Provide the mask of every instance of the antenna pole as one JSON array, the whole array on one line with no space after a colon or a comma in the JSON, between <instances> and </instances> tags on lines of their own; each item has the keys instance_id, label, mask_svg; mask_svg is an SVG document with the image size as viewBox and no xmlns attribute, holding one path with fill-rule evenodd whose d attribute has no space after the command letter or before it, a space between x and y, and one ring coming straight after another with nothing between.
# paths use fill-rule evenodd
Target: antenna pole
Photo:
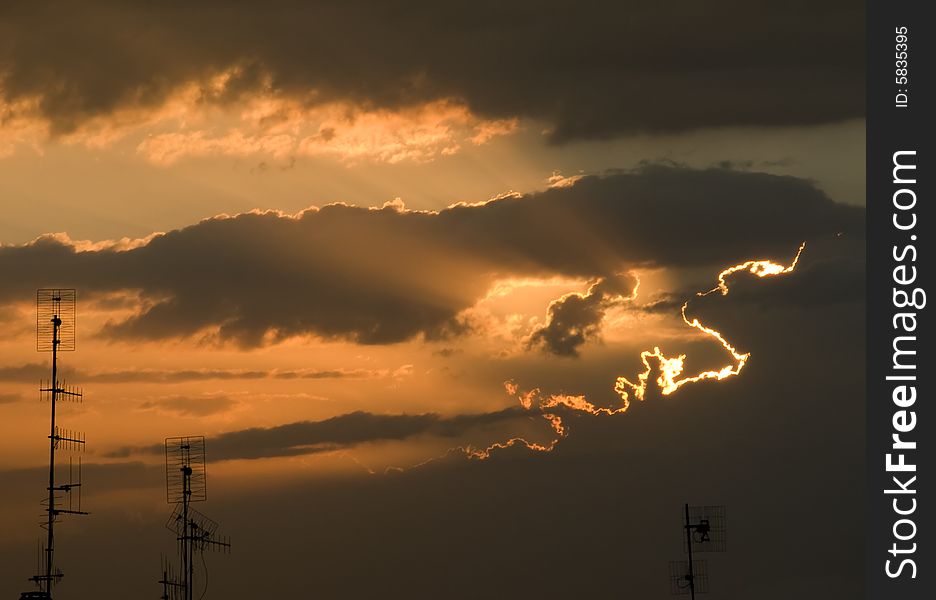
<instances>
[{"instance_id":1,"label":"antenna pole","mask_svg":"<svg viewBox=\"0 0 936 600\"><path fill-rule=\"evenodd\" d=\"M53 544L54 540L53 529L55 518L55 476L54 472L55 460L56 428L55 421L58 386L57 375L57 351L59 343L59 331L62 321L58 314L54 314L52 318L53 329L52 352L52 364L51 407L50 454L48 497L48 524L46 557L45 592L51 596L52 587L53 557Z\"/></svg>"},{"instance_id":2,"label":"antenna pole","mask_svg":"<svg viewBox=\"0 0 936 600\"><path fill-rule=\"evenodd\" d=\"M685 505L685 525L687 541L688 555L688 577L691 600L695 600L695 588L692 557L692 526L690 522L689 509L688 502Z\"/></svg>"},{"instance_id":3,"label":"antenna pole","mask_svg":"<svg viewBox=\"0 0 936 600\"><path fill-rule=\"evenodd\" d=\"M182 468L183 478L183 527L182 534L183 564L185 587L185 596L184 600L192 600L193 590L193 571L192 542L190 534L189 511L189 505L191 493L191 486L190 479L192 471L187 462Z\"/></svg>"},{"instance_id":4,"label":"antenna pole","mask_svg":"<svg viewBox=\"0 0 936 600\"><path fill-rule=\"evenodd\" d=\"M61 514L85 515L89 513L81 510L81 466L79 458L78 481L74 481L72 463L69 459L69 479L67 483L56 484L56 451L64 449L81 451L86 441L81 433L59 428L57 424L58 401L80 401L82 394L80 390L66 385L58 380L58 356L61 351L75 351L75 289L37 289L37 352L52 352L51 380L40 384L40 399L50 399L49 470L48 496L42 499L46 516L39 525L46 529L45 546L40 543L38 572L27 580L34 582L42 597L51 598L53 588L64 575L55 567L54 554L54 527Z\"/></svg>"},{"instance_id":5,"label":"antenna pole","mask_svg":"<svg viewBox=\"0 0 936 600\"><path fill-rule=\"evenodd\" d=\"M194 596L195 566L196 553L201 553L208 549L226 551L232 546L226 537L216 535L217 524L193 508L191 502L206 501L205 443L203 435L166 438L167 502L176 506L166 526L176 534L181 571L176 578L164 563L163 587L165 595L178 600L192 600Z\"/></svg>"},{"instance_id":6,"label":"antenna pole","mask_svg":"<svg viewBox=\"0 0 936 600\"><path fill-rule=\"evenodd\" d=\"M675 595L689 595L694 600L697 592L703 594L708 592L708 569L706 560L700 560L698 565L694 564L693 549L698 553L726 551L726 519L724 506L691 506L686 502L684 509L685 550L688 560L670 561L670 571L671 593Z\"/></svg>"}]
</instances>

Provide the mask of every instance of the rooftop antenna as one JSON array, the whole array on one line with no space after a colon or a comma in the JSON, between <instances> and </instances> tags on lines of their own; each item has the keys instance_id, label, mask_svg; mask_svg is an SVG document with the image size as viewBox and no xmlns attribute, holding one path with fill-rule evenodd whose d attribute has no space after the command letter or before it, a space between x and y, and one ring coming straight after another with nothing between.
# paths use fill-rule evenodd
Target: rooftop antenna
<instances>
[{"instance_id":1,"label":"rooftop antenna","mask_svg":"<svg viewBox=\"0 0 936 600\"><path fill-rule=\"evenodd\" d=\"M693 552L726 552L726 512L724 506L692 506L684 504L684 527L685 539L684 550L688 555L687 560L670 562L670 573L671 595L689 595L694 600L695 593L708 593L708 581L707 560L693 560Z\"/></svg>"},{"instance_id":2,"label":"rooftop antenna","mask_svg":"<svg viewBox=\"0 0 936 600\"><path fill-rule=\"evenodd\" d=\"M26 592L21 597L51 599L53 586L61 580L63 573L54 566L54 526L59 515L75 514L84 515L89 514L81 510L81 463L79 458L77 472L69 459L69 483L56 485L55 472L55 451L60 450L81 451L85 444L84 436L77 432L60 428L56 423L56 406L59 401L81 401L82 395L80 389L68 386L58 378L58 352L76 350L76 289L37 289L37 352L52 352L51 379L40 384L40 399L49 399L51 408L49 443L49 471L48 496L42 500L47 514L41 525L47 532L45 547L40 544L38 573L28 579L37 585L39 592Z\"/></svg>"},{"instance_id":3,"label":"rooftop antenna","mask_svg":"<svg viewBox=\"0 0 936 600\"><path fill-rule=\"evenodd\" d=\"M158 582L163 585L163 592L159 600L179 600L184 594L181 581L174 575L171 563L164 557L162 559L162 578Z\"/></svg>"},{"instance_id":4,"label":"rooftop antenna","mask_svg":"<svg viewBox=\"0 0 936 600\"><path fill-rule=\"evenodd\" d=\"M177 535L180 572L178 576L173 575L171 565L163 559L163 578L159 581L163 586L163 600L192 600L194 585L194 564L196 555L209 550L229 552L231 545L228 538L217 534L218 524L190 506L191 502L207 501L205 442L204 436L167 437L165 441L166 457L167 502L175 506L166 526Z\"/></svg>"}]
</instances>

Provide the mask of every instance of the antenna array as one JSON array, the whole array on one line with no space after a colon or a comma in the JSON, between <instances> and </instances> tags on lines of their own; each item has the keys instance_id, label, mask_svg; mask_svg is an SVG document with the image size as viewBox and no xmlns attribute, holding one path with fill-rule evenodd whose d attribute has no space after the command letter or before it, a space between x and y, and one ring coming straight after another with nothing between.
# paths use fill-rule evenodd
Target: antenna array
<instances>
[{"instance_id":1,"label":"antenna array","mask_svg":"<svg viewBox=\"0 0 936 600\"><path fill-rule=\"evenodd\" d=\"M174 574L172 565L169 560L164 557L162 559L162 578L158 583L162 584L164 590L159 600L183 600L185 594L185 590L180 580Z\"/></svg>"},{"instance_id":2,"label":"antenna array","mask_svg":"<svg viewBox=\"0 0 936 600\"><path fill-rule=\"evenodd\" d=\"M187 436L166 438L166 462L167 502L171 504L182 503L186 497L188 502L207 501L207 484L205 454L205 438L201 436Z\"/></svg>"},{"instance_id":3,"label":"antenna array","mask_svg":"<svg viewBox=\"0 0 936 600\"><path fill-rule=\"evenodd\" d=\"M37 290L37 352L49 352L76 351L76 289L61 289L47 288Z\"/></svg>"},{"instance_id":4,"label":"antenna array","mask_svg":"<svg viewBox=\"0 0 936 600\"><path fill-rule=\"evenodd\" d=\"M689 561L670 561L670 590L672 595L688 595L696 593L708 593L708 586L707 560L696 560L692 561L691 566Z\"/></svg>"},{"instance_id":5,"label":"antenna array","mask_svg":"<svg viewBox=\"0 0 936 600\"><path fill-rule=\"evenodd\" d=\"M207 484L205 450L205 438L201 436L169 437L165 440L166 456L167 502L175 505L165 527L176 534L181 567L179 576L174 575L170 563L163 559L163 578L159 581L163 586L163 600L193 600L195 555L209 550L229 552L231 546L229 538L219 535L217 523L190 506L192 502L206 501L207 497Z\"/></svg>"},{"instance_id":6,"label":"antenna array","mask_svg":"<svg viewBox=\"0 0 936 600\"><path fill-rule=\"evenodd\" d=\"M63 577L62 571L54 566L54 526L60 515L85 515L89 513L81 510L81 463L79 458L76 479L73 464L69 459L69 483L56 484L55 463L55 451L82 451L85 445L84 434L59 427L56 423L56 406L61 401L81 402L81 389L65 385L58 377L58 353L62 351L74 351L76 347L76 290L52 288L37 290L37 352L52 352L51 378L47 381L40 382L40 398L50 402L49 471L48 495L42 500L46 517L40 525L47 531L45 546L39 541L38 573L30 578L40 590L36 593L31 592L23 593L24 597L51 599L52 589Z\"/></svg>"},{"instance_id":7,"label":"antenna array","mask_svg":"<svg viewBox=\"0 0 936 600\"><path fill-rule=\"evenodd\" d=\"M671 561L669 577L671 595L689 595L694 600L696 593L707 593L709 589L708 566L706 560L693 560L693 552L726 552L726 512L724 506L692 506L684 504L684 550L687 554L687 560Z\"/></svg>"}]
</instances>

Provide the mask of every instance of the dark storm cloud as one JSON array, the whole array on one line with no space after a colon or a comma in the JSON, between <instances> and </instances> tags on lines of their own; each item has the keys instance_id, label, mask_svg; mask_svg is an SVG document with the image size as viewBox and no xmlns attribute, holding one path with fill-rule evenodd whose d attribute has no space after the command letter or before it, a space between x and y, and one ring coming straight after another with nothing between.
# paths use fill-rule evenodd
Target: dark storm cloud
<instances>
[{"instance_id":1,"label":"dark storm cloud","mask_svg":"<svg viewBox=\"0 0 936 600\"><path fill-rule=\"evenodd\" d=\"M435 213L366 209L334 204L290 218L274 213L250 213L231 218L215 218L155 237L143 246L125 251L110 249L82 252L56 238L45 237L27 245L0 247L0 302L15 302L34 297L36 287L76 287L89 296L121 290L138 290L142 299L138 314L106 325L102 333L110 338L169 339L209 331L221 342L230 341L249 347L299 334L348 339L364 344L386 344L421 336L438 340L467 330L458 314L481 298L496 277L561 275L588 278L607 276L635 266L679 266L721 265L754 255L788 257L800 241L828 238L841 231L862 235L863 211L833 202L811 184L795 178L720 169L698 170L659 165L583 178L573 186L495 200L482 205L460 205Z\"/></svg>"},{"instance_id":2,"label":"dark storm cloud","mask_svg":"<svg viewBox=\"0 0 936 600\"><path fill-rule=\"evenodd\" d=\"M547 310L547 322L533 331L527 342L528 348L539 347L549 353L559 356L578 357L578 348L588 340L597 336L605 313L612 305L619 304L633 294L637 279L632 275L621 275L601 279L592 285L585 294L570 293L550 303Z\"/></svg>"},{"instance_id":3,"label":"dark storm cloud","mask_svg":"<svg viewBox=\"0 0 936 600\"><path fill-rule=\"evenodd\" d=\"M447 437L454 437L471 430L511 420L530 418L529 414L519 408L509 408L500 411L444 417L433 413L413 415L382 415L361 411L345 414L319 421L305 421L285 424L267 428L253 428L223 433L208 440L213 460L253 459L302 455L343 449L370 442L402 440L425 434ZM158 454L164 451L162 444L142 448L124 447L108 453L108 457L126 457L133 454Z\"/></svg>"},{"instance_id":4,"label":"dark storm cloud","mask_svg":"<svg viewBox=\"0 0 936 600\"><path fill-rule=\"evenodd\" d=\"M285 0L257 4L244 2L159 2L92 0L88 2L33 2L0 8L0 88L8 99L37 98L39 110L57 132L68 132L89 119L127 108L159 106L184 83L201 82L227 68L241 67L221 90L205 86L201 102L226 103L261 90L311 103L343 99L363 106L395 108L441 98L463 99L476 114L489 117L531 117L551 123L553 141L608 137L636 131L673 131L712 126L811 124L864 116L864 5L850 1L754 3L734 0L701 3L683 0L661 4L650 0L622 2L500 2L492 0L395 4L369 0L313 3Z\"/></svg>"}]
</instances>

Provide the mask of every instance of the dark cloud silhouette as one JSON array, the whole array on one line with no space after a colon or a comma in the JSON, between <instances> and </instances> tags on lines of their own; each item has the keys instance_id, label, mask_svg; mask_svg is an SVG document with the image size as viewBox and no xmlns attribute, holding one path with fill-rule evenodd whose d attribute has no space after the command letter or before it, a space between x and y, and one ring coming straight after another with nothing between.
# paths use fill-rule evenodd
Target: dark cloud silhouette
<instances>
[{"instance_id":1,"label":"dark cloud silhouette","mask_svg":"<svg viewBox=\"0 0 936 600\"><path fill-rule=\"evenodd\" d=\"M358 411L318 421L304 421L263 428L259 427L223 433L208 439L212 460L254 459L312 454L342 449L369 442L402 440L425 434L446 437L456 437L470 430L518 419L527 420L537 416L521 409L511 408L487 413L465 414L443 417L435 413L386 415ZM121 458L136 454L159 454L165 451L162 444L144 447L123 447L105 454L111 458ZM199 399L186 399L186 410L197 406Z\"/></svg>"},{"instance_id":2,"label":"dark cloud silhouette","mask_svg":"<svg viewBox=\"0 0 936 600\"><path fill-rule=\"evenodd\" d=\"M173 414L184 417L203 417L226 412L238 405L238 401L222 394L213 394L199 397L179 396L169 396L145 401L140 404L140 408L144 410L155 410Z\"/></svg>"},{"instance_id":3,"label":"dark cloud silhouette","mask_svg":"<svg viewBox=\"0 0 936 600\"><path fill-rule=\"evenodd\" d=\"M863 302L865 297L865 282L866 266L863 253L849 253L836 256L820 256L814 260L810 256L805 260L802 269L798 268L793 277L764 281L754 281L750 278L740 278L731 291L735 303L752 303L762 306L784 303L805 308L848 303Z\"/></svg>"},{"instance_id":4,"label":"dark cloud silhouette","mask_svg":"<svg viewBox=\"0 0 936 600\"><path fill-rule=\"evenodd\" d=\"M761 306L785 304L807 307L863 302L865 297L865 274L864 245L846 244L838 248L828 247L807 248L795 271L783 277L761 279L743 273L734 275L730 281L731 308L747 304ZM694 307L705 306L706 310L717 309L718 295L698 299L695 294L701 289L684 287L679 291L657 295L642 304L636 303L629 306L632 310L654 313L676 313L687 299L692 300ZM710 288L701 284L702 291Z\"/></svg>"},{"instance_id":5,"label":"dark cloud silhouette","mask_svg":"<svg viewBox=\"0 0 936 600\"><path fill-rule=\"evenodd\" d=\"M18 402L23 399L22 395L16 393L0 392L0 404L8 404Z\"/></svg>"},{"instance_id":6,"label":"dark cloud silhouette","mask_svg":"<svg viewBox=\"0 0 936 600\"><path fill-rule=\"evenodd\" d=\"M603 277L636 266L695 266L727 263L753 255L788 257L800 241L828 238L841 231L862 235L864 213L858 208L834 203L808 182L795 178L720 169L695 170L672 165L650 165L638 169L582 178L573 186L495 200L481 205L457 205L437 213L402 211L390 206L378 211L336 204L291 217L269 212L216 218L158 236L139 247L123 251L113 248L82 252L56 237L44 237L26 245L0 248L1 301L20 301L33 295L36 287L73 286L91 294L135 289L142 296L139 313L106 326L102 334L115 339L165 339L209 332L217 339L252 347L298 334L349 339L364 344L393 343L419 336L440 340L468 329L458 314L481 298L496 277L562 275L586 278ZM57 280L47 279L53 263Z\"/></svg>"},{"instance_id":7,"label":"dark cloud silhouette","mask_svg":"<svg viewBox=\"0 0 936 600\"><path fill-rule=\"evenodd\" d=\"M529 337L527 343L528 348L539 347L549 353L559 356L578 357L578 348L588 340L599 335L601 322L607 309L632 297L638 279L632 275L619 275L613 277L603 278L591 285L585 294L570 293L550 303L547 310L547 320L545 324L535 329Z\"/></svg>"},{"instance_id":8,"label":"dark cloud silhouette","mask_svg":"<svg viewBox=\"0 0 936 600\"><path fill-rule=\"evenodd\" d=\"M64 378L97 383L125 383L129 382L150 383L175 383L210 380L250 380L271 378L278 379L368 379L395 376L400 370L380 369L327 369L281 370L203 369L179 370L151 369L132 369L104 371L87 371L60 365L60 372ZM27 382L35 382L49 376L50 365L46 363L28 363L18 366L0 366L0 381Z\"/></svg>"},{"instance_id":9,"label":"dark cloud silhouette","mask_svg":"<svg viewBox=\"0 0 936 600\"><path fill-rule=\"evenodd\" d=\"M864 6L849 1L752 3L735 0L700 3L684 0L672 1L663 15L652 0L612 3L458 1L408 3L405 8L372 0L316 3L281 0L266 3L262 12L249 3L207 2L125 2L95 0L79 3L44 1L3 9L0 17L0 89L7 100L31 99L56 133L68 132L90 119L124 110L160 107L182 84L202 83L201 103L228 103L262 91L310 104L344 100L366 107L395 108L441 98L463 99L475 113L490 117L532 117L552 124L552 139L605 138L634 131L675 130L717 126L810 124L864 116ZM212 75L237 67L223 86L207 85Z\"/></svg>"},{"instance_id":10,"label":"dark cloud silhouette","mask_svg":"<svg viewBox=\"0 0 936 600\"><path fill-rule=\"evenodd\" d=\"M18 366L4 366L0 367L0 381L28 382L33 383L37 382L49 376L50 369L49 365L41 363L28 363Z\"/></svg>"}]
</instances>

